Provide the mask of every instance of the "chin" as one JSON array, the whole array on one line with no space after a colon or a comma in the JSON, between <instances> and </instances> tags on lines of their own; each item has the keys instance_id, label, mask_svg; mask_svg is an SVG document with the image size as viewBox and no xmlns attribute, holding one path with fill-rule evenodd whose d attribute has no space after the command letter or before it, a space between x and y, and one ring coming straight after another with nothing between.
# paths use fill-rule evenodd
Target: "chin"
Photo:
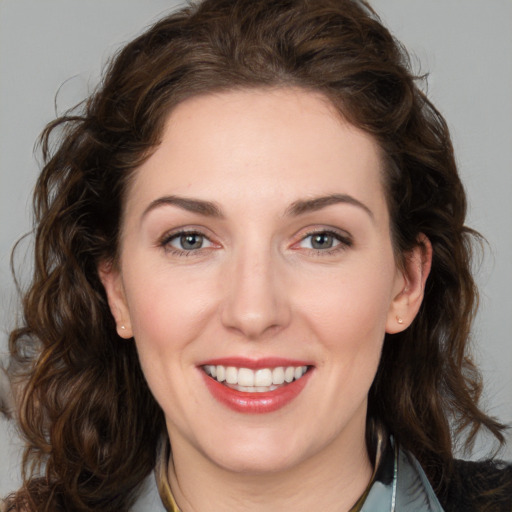
<instances>
[{"instance_id":1,"label":"chin","mask_svg":"<svg viewBox=\"0 0 512 512\"><path fill-rule=\"evenodd\" d=\"M205 450L205 455L216 465L227 471L249 475L259 475L267 473L276 473L289 470L300 463L307 455L311 448L303 445L287 433L279 432L275 434L258 432L236 436L230 433L226 433L224 439L230 441L225 443L217 443L214 450Z\"/></svg>"},{"instance_id":2,"label":"chin","mask_svg":"<svg viewBox=\"0 0 512 512\"><path fill-rule=\"evenodd\" d=\"M295 466L298 462L296 457L287 457L282 452L269 454L266 450L262 450L261 447L251 451L241 450L237 453L229 454L224 454L220 457L216 457L213 461L216 465L229 472L251 476L279 473L289 470Z\"/></svg>"}]
</instances>

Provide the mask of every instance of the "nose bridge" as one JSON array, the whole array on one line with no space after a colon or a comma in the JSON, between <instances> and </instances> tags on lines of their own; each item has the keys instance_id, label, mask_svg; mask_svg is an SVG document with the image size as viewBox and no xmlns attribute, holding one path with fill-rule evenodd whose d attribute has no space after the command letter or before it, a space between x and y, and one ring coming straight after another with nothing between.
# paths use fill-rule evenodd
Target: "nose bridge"
<instances>
[{"instance_id":1,"label":"nose bridge","mask_svg":"<svg viewBox=\"0 0 512 512\"><path fill-rule=\"evenodd\" d=\"M283 281L279 271L279 257L269 243L264 244L260 241L255 243L248 242L234 251L230 264L227 288L222 315L223 322L226 327L237 330L249 339L256 339L269 331L285 326L289 319L289 313Z\"/></svg>"}]
</instances>

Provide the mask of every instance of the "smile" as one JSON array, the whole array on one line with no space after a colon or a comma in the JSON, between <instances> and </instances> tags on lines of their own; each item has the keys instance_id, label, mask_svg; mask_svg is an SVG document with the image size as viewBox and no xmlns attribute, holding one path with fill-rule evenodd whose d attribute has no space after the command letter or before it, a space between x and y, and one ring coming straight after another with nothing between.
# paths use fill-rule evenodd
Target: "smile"
<instances>
[{"instance_id":1,"label":"smile","mask_svg":"<svg viewBox=\"0 0 512 512\"><path fill-rule=\"evenodd\" d=\"M205 383L213 398L221 404L238 413L254 414L269 413L282 408L295 401L310 380L315 368L310 362L276 358L266 358L255 360L233 357L207 361L198 366Z\"/></svg>"},{"instance_id":2,"label":"smile","mask_svg":"<svg viewBox=\"0 0 512 512\"><path fill-rule=\"evenodd\" d=\"M273 368L261 368L254 370L249 368L241 367L218 365L204 365L202 368L205 373L212 378L230 388L241 392L256 393L263 393L275 390L292 382L301 379L308 370L308 366L281 366Z\"/></svg>"}]
</instances>

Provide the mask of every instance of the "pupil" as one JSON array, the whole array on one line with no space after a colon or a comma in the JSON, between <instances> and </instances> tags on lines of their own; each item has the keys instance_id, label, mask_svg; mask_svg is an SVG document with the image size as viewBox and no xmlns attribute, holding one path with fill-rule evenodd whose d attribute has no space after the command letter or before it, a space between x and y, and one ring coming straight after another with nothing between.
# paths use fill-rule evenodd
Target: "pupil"
<instances>
[{"instance_id":1,"label":"pupil","mask_svg":"<svg viewBox=\"0 0 512 512\"><path fill-rule=\"evenodd\" d=\"M312 242L312 247L316 249L320 249L331 248L332 246L332 235L324 234L318 234L313 237Z\"/></svg>"},{"instance_id":2,"label":"pupil","mask_svg":"<svg viewBox=\"0 0 512 512\"><path fill-rule=\"evenodd\" d=\"M201 248L202 244L202 237L201 235L193 234L188 234L186 235L182 235L180 239L181 244L184 249L188 250Z\"/></svg>"}]
</instances>

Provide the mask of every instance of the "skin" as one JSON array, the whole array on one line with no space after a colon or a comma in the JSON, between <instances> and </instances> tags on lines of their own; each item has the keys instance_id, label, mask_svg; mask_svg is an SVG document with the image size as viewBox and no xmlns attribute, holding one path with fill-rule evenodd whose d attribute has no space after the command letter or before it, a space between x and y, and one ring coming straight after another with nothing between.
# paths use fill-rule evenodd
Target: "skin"
<instances>
[{"instance_id":1,"label":"skin","mask_svg":"<svg viewBox=\"0 0 512 512\"><path fill-rule=\"evenodd\" d=\"M380 150L372 137L342 120L322 95L291 89L235 91L197 97L180 104L170 115L159 147L137 172L126 197L119 262L115 265L103 264L100 271L121 336L135 340L141 364L152 392L164 411L173 453L168 475L176 500L184 512L209 510L212 502L218 511L242 510L347 511L368 485L372 471L364 440L368 392L376 372L385 334L407 329L420 307L430 259L430 251L414 250L399 267L394 256L382 179ZM279 357L311 361L312 372L303 391L285 407L267 414L244 414L231 410L213 398L204 383L200 361L231 356L252 358ZM214 216L161 200L168 196L213 202L222 216ZM186 251L175 233L184 230L204 234L202 247ZM315 206L301 212L293 211L293 204L336 194L345 199ZM322 247L313 248L311 233L335 233Z\"/></svg>"}]
</instances>

